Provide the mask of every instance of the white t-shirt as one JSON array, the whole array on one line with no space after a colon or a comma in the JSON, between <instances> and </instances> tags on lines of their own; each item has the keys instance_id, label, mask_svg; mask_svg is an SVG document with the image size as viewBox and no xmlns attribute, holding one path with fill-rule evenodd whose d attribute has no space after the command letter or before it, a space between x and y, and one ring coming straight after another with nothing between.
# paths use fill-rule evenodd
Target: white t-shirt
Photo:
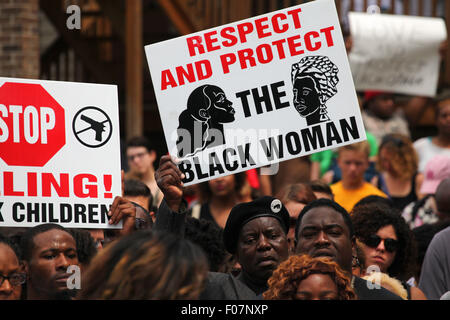
<instances>
[{"instance_id":1,"label":"white t-shirt","mask_svg":"<svg viewBox=\"0 0 450 320\"><path fill-rule=\"evenodd\" d=\"M414 147L418 154L419 161L418 168L418 172L424 172L425 168L427 162L436 155L441 154L450 156L450 148L443 148L436 145L432 143L432 137L425 137L418 140L414 142Z\"/></svg>"}]
</instances>

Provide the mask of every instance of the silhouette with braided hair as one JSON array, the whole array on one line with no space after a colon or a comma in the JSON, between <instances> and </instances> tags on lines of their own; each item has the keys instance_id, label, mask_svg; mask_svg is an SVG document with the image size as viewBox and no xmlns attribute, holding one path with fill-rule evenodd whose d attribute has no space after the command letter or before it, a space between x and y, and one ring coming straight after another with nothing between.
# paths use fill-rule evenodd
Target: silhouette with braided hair
<instances>
[{"instance_id":1,"label":"silhouette with braided hair","mask_svg":"<svg viewBox=\"0 0 450 320\"><path fill-rule=\"evenodd\" d=\"M325 56L308 56L303 58L297 63L292 65L291 71L294 97L294 106L297 111L302 117L306 118L308 126L323 122L330 121L325 104L327 100L334 96L337 92L336 86L339 81L337 74L339 70L336 65Z\"/></svg>"}]
</instances>

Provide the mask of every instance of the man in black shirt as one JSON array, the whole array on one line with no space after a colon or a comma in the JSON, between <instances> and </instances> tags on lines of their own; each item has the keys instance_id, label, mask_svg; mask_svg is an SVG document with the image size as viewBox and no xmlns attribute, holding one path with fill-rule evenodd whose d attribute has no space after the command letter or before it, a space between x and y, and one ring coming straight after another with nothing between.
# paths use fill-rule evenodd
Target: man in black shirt
<instances>
[{"instance_id":1,"label":"man in black shirt","mask_svg":"<svg viewBox=\"0 0 450 320\"><path fill-rule=\"evenodd\" d=\"M363 279L352 275L352 264L353 254L356 246L352 223L349 215L346 210L335 202L327 199L320 199L312 202L303 208L298 218L295 232L296 246L296 254L307 254L313 257L320 257L324 256L329 257L338 263L343 270L352 278L351 282L356 294L360 300L401 300L401 298L382 287L376 286Z\"/></svg>"},{"instance_id":2,"label":"man in black shirt","mask_svg":"<svg viewBox=\"0 0 450 320\"><path fill-rule=\"evenodd\" d=\"M279 200L272 197L266 196L253 201L236 205L231 211L225 227L223 236L226 249L237 258L242 270L237 278L230 274L216 273L209 273L205 289L199 299L254 299L268 289L267 281L280 263L288 258L288 248L287 233L289 229L289 213ZM182 198L182 174L169 156L163 156L155 176L157 182L165 197L156 216L155 229L173 232L184 236L185 228L186 204Z\"/></svg>"}]
</instances>

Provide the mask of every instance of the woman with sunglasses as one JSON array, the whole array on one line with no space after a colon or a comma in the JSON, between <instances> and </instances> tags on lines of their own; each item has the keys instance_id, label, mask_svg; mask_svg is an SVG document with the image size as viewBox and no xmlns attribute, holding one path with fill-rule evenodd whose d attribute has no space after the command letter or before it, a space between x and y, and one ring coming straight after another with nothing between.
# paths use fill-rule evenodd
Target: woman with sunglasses
<instances>
[{"instance_id":1,"label":"woman with sunglasses","mask_svg":"<svg viewBox=\"0 0 450 320\"><path fill-rule=\"evenodd\" d=\"M413 300L422 300L427 298L422 291L406 282L414 276L415 272L413 269L415 265L416 247L412 234L408 226L401 216L399 211L391 205L389 205L387 201L372 199L372 201L362 201L355 205L351 213L351 217L353 224L357 240L360 245L364 255L365 263L365 269L376 269L388 275L401 281L408 293L408 299Z\"/></svg>"},{"instance_id":2,"label":"woman with sunglasses","mask_svg":"<svg viewBox=\"0 0 450 320\"><path fill-rule=\"evenodd\" d=\"M409 204L423 198L424 195L419 193L424 177L421 173L418 173L418 156L410 139L404 135L398 134L390 134L384 136L380 145L376 166L379 173L372 179L371 183L381 190L392 199L395 207L402 210Z\"/></svg>"}]
</instances>

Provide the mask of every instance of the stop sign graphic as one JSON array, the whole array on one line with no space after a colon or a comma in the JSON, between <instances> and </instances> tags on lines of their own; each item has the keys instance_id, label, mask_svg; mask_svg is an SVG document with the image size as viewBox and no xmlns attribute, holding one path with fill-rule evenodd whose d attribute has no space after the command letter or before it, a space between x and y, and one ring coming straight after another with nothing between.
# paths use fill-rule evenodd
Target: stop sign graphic
<instances>
[{"instance_id":1,"label":"stop sign graphic","mask_svg":"<svg viewBox=\"0 0 450 320\"><path fill-rule=\"evenodd\" d=\"M64 110L58 102L39 84L16 83L6 82L0 88L0 158L10 166L31 166L42 167L64 146L66 141L65 134L65 115Z\"/></svg>"}]
</instances>

